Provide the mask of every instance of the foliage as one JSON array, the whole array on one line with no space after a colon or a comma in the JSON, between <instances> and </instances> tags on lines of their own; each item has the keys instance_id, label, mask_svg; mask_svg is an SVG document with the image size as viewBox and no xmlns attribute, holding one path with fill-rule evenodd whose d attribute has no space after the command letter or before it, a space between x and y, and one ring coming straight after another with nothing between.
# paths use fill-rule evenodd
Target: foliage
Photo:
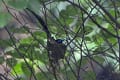
<instances>
[{"instance_id":1,"label":"foliage","mask_svg":"<svg viewBox=\"0 0 120 80\"><path fill-rule=\"evenodd\" d=\"M57 65L57 71L56 73L58 80L76 80L82 77L83 79L84 80L95 80L95 75L94 70L88 69L88 70L83 67L87 65L92 61L102 65L105 61L112 62L118 64L117 60L116 60L119 56L119 32L120 34L119 25L120 19L119 15L120 1L114 0L113 2L108 0L102 0L97 3L95 2L99 0L95 0L60 0L52 0L54 1L46 0L1 0L0 3L0 32L4 27L8 33L10 37L9 39L3 40L2 40L0 36L0 47L4 48L4 55L0 57L0 63L6 62L6 63L10 68L11 66L11 71L10 73L14 75L16 79L25 80L35 79L40 80L51 80L56 79L51 67L50 66L49 57L48 57L46 45L47 45L47 38L46 34L43 29L41 24L38 21L32 23L34 17L30 18L30 15L27 24L30 24L31 26L30 29L26 24L24 25L20 25L20 28L15 28L15 30L11 30L15 27L13 25L12 28L10 28L6 29L6 25L11 24L14 20L18 21L16 25L17 26L20 18L21 21L21 17L15 18L17 15L10 12L13 10L20 12L25 11L26 8L29 8L35 12L43 18L47 25L52 35L55 39L60 39L58 38L64 39L64 44L68 46L66 51L65 58L61 60L59 65ZM28 35L29 34L31 36L25 37L20 38L22 39L16 40L13 34L16 34L14 33L19 33L19 34L23 33ZM4 59L6 55L10 56L10 58L6 59ZM83 73L79 73L82 71L83 69ZM87 67L91 67L90 65ZM30 19L31 22L29 22ZM82 76L79 75L81 74Z\"/></svg>"}]
</instances>

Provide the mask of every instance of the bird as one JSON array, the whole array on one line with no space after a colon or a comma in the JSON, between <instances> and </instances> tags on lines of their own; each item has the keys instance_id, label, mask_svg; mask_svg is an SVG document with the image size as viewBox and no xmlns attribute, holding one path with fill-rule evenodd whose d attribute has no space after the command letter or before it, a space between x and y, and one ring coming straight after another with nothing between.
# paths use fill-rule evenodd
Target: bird
<instances>
[{"instance_id":1,"label":"bird","mask_svg":"<svg viewBox=\"0 0 120 80\"><path fill-rule=\"evenodd\" d=\"M53 38L49 39L47 45L49 53L50 60L51 60L55 63L57 63L59 60L64 58L66 50L66 45L64 44L62 39L56 39L56 40L52 37Z\"/></svg>"},{"instance_id":2,"label":"bird","mask_svg":"<svg viewBox=\"0 0 120 80\"><path fill-rule=\"evenodd\" d=\"M44 31L45 31L45 32L47 36L47 47L48 55L51 61L54 62L58 62L58 60L63 59L65 55L66 49L66 45L62 42L65 40L60 39L56 39L53 37L52 37L50 32L48 28L48 26L44 20L43 20L41 16L40 16L30 9L29 8L25 8L32 13L36 18L42 26Z\"/></svg>"},{"instance_id":3,"label":"bird","mask_svg":"<svg viewBox=\"0 0 120 80\"><path fill-rule=\"evenodd\" d=\"M57 43L61 43L59 44L63 43L64 40L62 39L57 39L55 40Z\"/></svg>"}]
</instances>

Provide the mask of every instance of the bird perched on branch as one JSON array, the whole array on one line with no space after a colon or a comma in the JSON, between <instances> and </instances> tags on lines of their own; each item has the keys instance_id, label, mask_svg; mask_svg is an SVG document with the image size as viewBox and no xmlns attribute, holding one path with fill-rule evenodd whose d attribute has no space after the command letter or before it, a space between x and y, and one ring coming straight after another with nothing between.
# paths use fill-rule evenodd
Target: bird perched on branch
<instances>
[{"instance_id":1,"label":"bird perched on branch","mask_svg":"<svg viewBox=\"0 0 120 80\"><path fill-rule=\"evenodd\" d=\"M62 39L57 39L55 40L51 35L50 30L49 32L48 27L44 20L41 18L42 17L38 15L33 11L28 8L26 9L31 12L36 18L42 26L44 31L46 32L47 38L47 46L48 54L50 61L54 62L55 63L59 61L57 60L63 59L65 55L66 47L66 45L64 44Z\"/></svg>"},{"instance_id":2,"label":"bird perched on branch","mask_svg":"<svg viewBox=\"0 0 120 80\"><path fill-rule=\"evenodd\" d=\"M52 38L48 40L47 45L49 53L50 60L52 60L54 62L58 62L58 60L63 59L65 55L66 47L66 45L62 43L64 41L59 39L55 40L52 36Z\"/></svg>"},{"instance_id":3,"label":"bird perched on branch","mask_svg":"<svg viewBox=\"0 0 120 80\"><path fill-rule=\"evenodd\" d=\"M63 43L64 40L60 39L59 39L54 40L58 43Z\"/></svg>"}]
</instances>

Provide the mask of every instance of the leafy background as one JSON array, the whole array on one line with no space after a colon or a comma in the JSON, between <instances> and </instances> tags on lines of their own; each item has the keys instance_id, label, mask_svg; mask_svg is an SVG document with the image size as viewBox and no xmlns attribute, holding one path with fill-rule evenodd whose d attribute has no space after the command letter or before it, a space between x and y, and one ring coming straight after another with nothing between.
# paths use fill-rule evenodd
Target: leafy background
<instances>
[{"instance_id":1,"label":"leafy background","mask_svg":"<svg viewBox=\"0 0 120 80\"><path fill-rule=\"evenodd\" d=\"M43 30L41 25L39 24L35 18L36 17L32 17L30 18L29 16L25 17L25 21L24 22L23 17L19 16L22 15L26 16L23 14L17 14L24 12L27 7L29 8L38 14L45 20L52 35L55 39L59 38L64 39L64 44L68 45L68 42L72 42L67 46L67 50L65 55L65 59L61 60L60 63L60 68L58 72L59 79L57 80L76 80L80 78L79 75L82 75L82 79L85 80L95 80L95 74L93 70L90 65L91 61L94 62L94 61L101 64L106 64L106 62L111 62L117 64L118 64L119 54L120 50L119 49L120 45L119 44L119 33L120 33L118 24L116 24L120 22L119 12L120 2L119 0L100 0L99 3L102 7L102 8L97 4L95 2L96 0L50 0L1 0L0 3L0 33L1 31L0 43L1 51L0 62L2 66L4 62L9 68L10 68L9 75L10 78L17 80L54 80L55 77L48 68L49 64L48 56L47 55L47 51L45 48L47 40L46 34ZM103 9L105 9L112 17L116 21L114 21L110 17ZM7 31L7 35L6 36L3 32ZM89 66L87 70L85 66ZM81 72L80 69L84 69ZM10 25L13 24L15 25Z\"/></svg>"}]
</instances>

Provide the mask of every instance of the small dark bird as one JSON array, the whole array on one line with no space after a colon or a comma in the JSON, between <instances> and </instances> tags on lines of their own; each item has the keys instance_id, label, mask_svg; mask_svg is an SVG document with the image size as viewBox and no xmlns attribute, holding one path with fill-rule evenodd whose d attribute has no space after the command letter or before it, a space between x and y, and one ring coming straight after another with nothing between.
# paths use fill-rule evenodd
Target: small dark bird
<instances>
[{"instance_id":1,"label":"small dark bird","mask_svg":"<svg viewBox=\"0 0 120 80\"><path fill-rule=\"evenodd\" d=\"M49 39L47 43L47 46L49 53L48 53L51 61L52 60L54 62L58 62L58 60L63 59L65 55L66 50L66 46L67 45L63 44L63 40L59 39L55 40L53 37Z\"/></svg>"},{"instance_id":2,"label":"small dark bird","mask_svg":"<svg viewBox=\"0 0 120 80\"><path fill-rule=\"evenodd\" d=\"M46 32L47 38L47 45L48 55L50 60L55 63L59 61L57 60L63 59L65 55L66 50L66 46L67 45L63 44L63 40L59 39L56 39L56 40L52 37L50 32L48 28L48 26L44 20L43 20L41 16L40 16L30 9L29 8L25 8L32 13L36 18L42 26L44 31Z\"/></svg>"},{"instance_id":3,"label":"small dark bird","mask_svg":"<svg viewBox=\"0 0 120 80\"><path fill-rule=\"evenodd\" d=\"M54 40L58 43L63 43L64 40L60 39Z\"/></svg>"}]
</instances>

